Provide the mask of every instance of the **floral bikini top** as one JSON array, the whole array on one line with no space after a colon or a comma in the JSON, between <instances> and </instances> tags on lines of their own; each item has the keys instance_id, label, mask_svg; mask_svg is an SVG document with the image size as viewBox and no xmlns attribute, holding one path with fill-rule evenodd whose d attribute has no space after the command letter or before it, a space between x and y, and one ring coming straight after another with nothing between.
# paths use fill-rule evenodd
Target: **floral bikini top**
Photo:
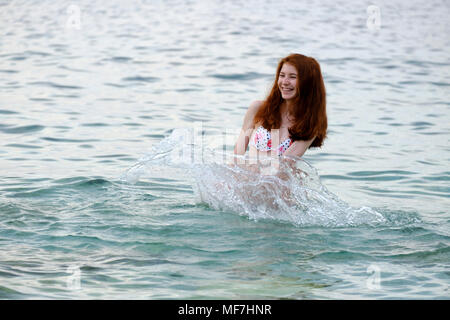
<instances>
[{"instance_id":1,"label":"floral bikini top","mask_svg":"<svg viewBox=\"0 0 450 320\"><path fill-rule=\"evenodd\" d=\"M262 126L259 126L256 131L254 137L250 143L258 150L263 151L268 151L272 150L272 143L270 131L269 131ZM277 151L277 155L280 156L286 151L293 142L290 138L288 138L278 146Z\"/></svg>"}]
</instances>

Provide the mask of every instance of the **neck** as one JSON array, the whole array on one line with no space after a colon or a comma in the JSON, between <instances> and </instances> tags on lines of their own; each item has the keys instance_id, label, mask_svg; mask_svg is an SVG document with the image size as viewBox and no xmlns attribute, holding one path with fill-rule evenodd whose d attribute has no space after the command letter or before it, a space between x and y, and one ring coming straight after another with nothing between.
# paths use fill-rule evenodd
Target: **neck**
<instances>
[{"instance_id":1,"label":"neck","mask_svg":"<svg viewBox=\"0 0 450 320\"><path fill-rule=\"evenodd\" d=\"M284 100L282 104L281 105L280 110L281 114L293 114L293 112L292 112L294 108L293 107L293 102L289 100Z\"/></svg>"}]
</instances>

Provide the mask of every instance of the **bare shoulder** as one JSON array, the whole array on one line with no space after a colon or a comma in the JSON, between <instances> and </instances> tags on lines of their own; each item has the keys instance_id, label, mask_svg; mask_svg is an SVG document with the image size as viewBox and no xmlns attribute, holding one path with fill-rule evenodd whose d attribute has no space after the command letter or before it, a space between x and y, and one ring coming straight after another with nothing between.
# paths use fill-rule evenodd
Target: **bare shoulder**
<instances>
[{"instance_id":1,"label":"bare shoulder","mask_svg":"<svg viewBox=\"0 0 450 320\"><path fill-rule=\"evenodd\" d=\"M265 101L258 100L253 101L250 105L248 111L254 113L252 114L256 114L256 113L259 109L263 103Z\"/></svg>"},{"instance_id":2,"label":"bare shoulder","mask_svg":"<svg viewBox=\"0 0 450 320\"><path fill-rule=\"evenodd\" d=\"M247 110L244 120L243 127L245 129L249 129L249 128L253 127L253 121L254 117L264 101L254 101L252 102Z\"/></svg>"}]
</instances>

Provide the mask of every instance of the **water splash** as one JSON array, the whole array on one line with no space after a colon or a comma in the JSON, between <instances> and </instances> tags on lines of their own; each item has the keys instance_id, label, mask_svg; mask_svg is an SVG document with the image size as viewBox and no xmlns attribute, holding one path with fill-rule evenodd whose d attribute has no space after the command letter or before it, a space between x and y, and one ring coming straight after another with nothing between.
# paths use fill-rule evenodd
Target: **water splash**
<instances>
[{"instance_id":1,"label":"water splash","mask_svg":"<svg viewBox=\"0 0 450 320\"><path fill-rule=\"evenodd\" d=\"M333 194L322 184L316 169L306 161L298 157L264 158L255 159L248 156L239 156L221 152L198 143L191 129L175 129L170 135L153 147L152 151L131 168L122 176L122 180L131 183L136 183L145 175L152 175L159 170L172 170L177 168L187 172L192 179L192 187L199 203L203 202L215 209L225 211L232 211L255 220L270 219L287 222L302 226L346 227L360 225L375 225L387 223L387 219L380 213L370 207L353 208Z\"/></svg>"}]
</instances>

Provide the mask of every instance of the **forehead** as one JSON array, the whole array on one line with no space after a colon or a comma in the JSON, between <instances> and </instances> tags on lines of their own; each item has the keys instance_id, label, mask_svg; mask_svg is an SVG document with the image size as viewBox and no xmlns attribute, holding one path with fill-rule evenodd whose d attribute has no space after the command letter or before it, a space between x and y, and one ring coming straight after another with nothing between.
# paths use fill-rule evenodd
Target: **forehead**
<instances>
[{"instance_id":1,"label":"forehead","mask_svg":"<svg viewBox=\"0 0 450 320\"><path fill-rule=\"evenodd\" d=\"M296 68L292 65L288 63L284 63L280 71L280 72L287 73L292 73L297 74L297 72Z\"/></svg>"}]
</instances>

